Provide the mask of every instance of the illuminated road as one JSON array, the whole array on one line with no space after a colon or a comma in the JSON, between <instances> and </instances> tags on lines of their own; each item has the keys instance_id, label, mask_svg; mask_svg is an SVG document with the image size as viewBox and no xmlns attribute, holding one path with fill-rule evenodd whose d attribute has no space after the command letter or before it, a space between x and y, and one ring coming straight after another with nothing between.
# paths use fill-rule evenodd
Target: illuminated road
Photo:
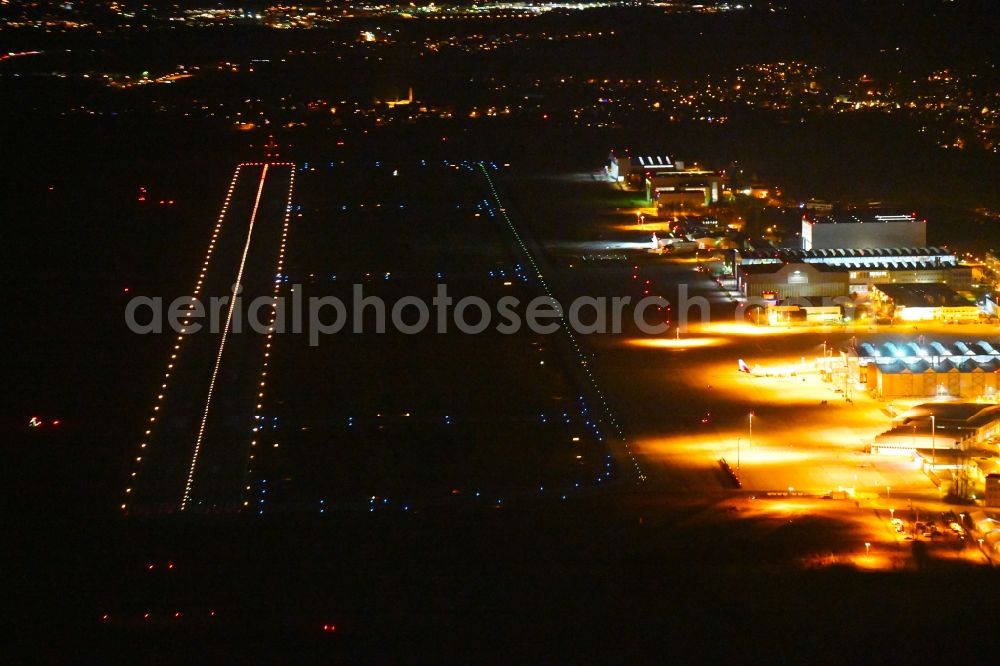
<instances>
[{"instance_id":1,"label":"illuminated road","mask_svg":"<svg viewBox=\"0 0 1000 666\"><path fill-rule=\"evenodd\" d=\"M124 511L231 510L243 506L245 480L253 454L253 427L262 405L271 340L267 332L255 332L241 315L255 298L274 296L282 283L276 277L282 270L292 188L293 165L285 163L239 165L235 172L206 251L205 259L192 292L205 305L206 317L181 321L183 326L192 326L176 336L146 430L133 459L122 507ZM270 325L269 307L257 318ZM242 301L242 308L231 298L235 289Z\"/></svg>"}]
</instances>

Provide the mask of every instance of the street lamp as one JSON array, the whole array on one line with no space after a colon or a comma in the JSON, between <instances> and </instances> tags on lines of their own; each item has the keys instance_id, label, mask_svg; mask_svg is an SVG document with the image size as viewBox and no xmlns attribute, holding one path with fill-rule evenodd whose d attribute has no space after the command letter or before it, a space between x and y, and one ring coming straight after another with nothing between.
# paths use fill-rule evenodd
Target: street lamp
<instances>
[{"instance_id":1,"label":"street lamp","mask_svg":"<svg viewBox=\"0 0 1000 666\"><path fill-rule=\"evenodd\" d=\"M870 549L871 543L869 542L865 542L866 554L867 557L870 553Z\"/></svg>"},{"instance_id":2,"label":"street lamp","mask_svg":"<svg viewBox=\"0 0 1000 666\"><path fill-rule=\"evenodd\" d=\"M895 509L894 508L890 508L889 510L890 512L891 520L894 520L894 513Z\"/></svg>"},{"instance_id":3,"label":"street lamp","mask_svg":"<svg viewBox=\"0 0 1000 666\"><path fill-rule=\"evenodd\" d=\"M754 413L751 410L749 413L749 428L748 445L752 448L752 425Z\"/></svg>"}]
</instances>

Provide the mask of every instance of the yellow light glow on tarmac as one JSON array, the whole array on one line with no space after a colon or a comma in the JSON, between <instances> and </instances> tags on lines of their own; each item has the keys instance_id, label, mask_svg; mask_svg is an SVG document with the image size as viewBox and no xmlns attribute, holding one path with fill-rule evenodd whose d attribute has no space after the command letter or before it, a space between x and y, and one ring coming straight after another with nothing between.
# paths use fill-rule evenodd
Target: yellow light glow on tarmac
<instances>
[{"instance_id":1,"label":"yellow light glow on tarmac","mask_svg":"<svg viewBox=\"0 0 1000 666\"><path fill-rule=\"evenodd\" d=\"M735 467L738 454L742 466L785 464L802 464L807 463L818 464L830 455L830 451L801 448L791 448L787 445L771 445L765 438L755 435L753 442L749 442L746 433L729 432L723 433L714 431L701 436L679 435L675 436L641 439L636 442L637 451L653 458L689 459L692 463L697 462L704 463L724 457ZM778 484L772 487L786 487L786 485ZM736 439L742 439L738 448Z\"/></svg>"},{"instance_id":2,"label":"yellow light glow on tarmac","mask_svg":"<svg viewBox=\"0 0 1000 666\"><path fill-rule=\"evenodd\" d=\"M720 346L727 344L725 339L718 337L695 337L693 338L634 338L624 341L629 346L643 348L647 348L679 350Z\"/></svg>"},{"instance_id":3,"label":"yellow light glow on tarmac","mask_svg":"<svg viewBox=\"0 0 1000 666\"><path fill-rule=\"evenodd\" d=\"M769 493L743 494L717 506L718 512L703 518L716 521L721 528L731 520L752 521L762 538L790 528L800 530L802 534L808 534L809 545L799 548L793 545L787 552L799 567L810 569L838 566L848 566L863 570L899 570L916 568L912 558L912 549L899 541L894 531L869 505L863 503L859 506L854 500L840 500L798 495L796 488L794 493L786 493L779 490Z\"/></svg>"},{"instance_id":4,"label":"yellow light glow on tarmac","mask_svg":"<svg viewBox=\"0 0 1000 666\"><path fill-rule=\"evenodd\" d=\"M755 499L746 503L742 508L746 516L766 516L777 513L782 514L797 513L795 514L829 513L830 505L829 501L808 497L795 497L772 499L765 497L756 497Z\"/></svg>"},{"instance_id":5,"label":"yellow light glow on tarmac","mask_svg":"<svg viewBox=\"0 0 1000 666\"><path fill-rule=\"evenodd\" d=\"M853 563L856 568L863 570L881 571L893 569L894 559L884 554L873 553L863 554L853 558Z\"/></svg>"},{"instance_id":6,"label":"yellow light glow on tarmac","mask_svg":"<svg viewBox=\"0 0 1000 666\"><path fill-rule=\"evenodd\" d=\"M887 485L901 492L925 494L932 488L930 482L910 460L873 458L863 451L877 428L851 422L846 413L848 408L830 406L817 409L804 407L790 411L786 408L755 413L753 434L751 438L746 417L718 416L700 432L696 430L665 436L640 438L635 443L637 452L652 462L689 469L715 467L719 458L725 458L734 470L738 465L745 489L782 490L792 487L801 492L820 495L841 490L856 489L861 493L879 495ZM880 416L874 414L870 417L877 422Z\"/></svg>"},{"instance_id":7,"label":"yellow light glow on tarmac","mask_svg":"<svg viewBox=\"0 0 1000 666\"><path fill-rule=\"evenodd\" d=\"M615 224L609 226L616 231L633 232L661 232L670 231L671 222L667 221L652 220L649 217L644 224L639 224L634 222L626 224Z\"/></svg>"},{"instance_id":8,"label":"yellow light glow on tarmac","mask_svg":"<svg viewBox=\"0 0 1000 666\"><path fill-rule=\"evenodd\" d=\"M915 329L911 326L891 325L866 326L860 325L838 325L825 323L784 325L760 325L732 320L716 322L690 322L689 327L690 332L711 335L724 335L741 337L804 336L812 334L817 336L817 345L824 340L846 340L853 336L875 343L909 341L915 341L918 335L946 342L957 340L988 339L995 337L1000 329L994 324L945 324L937 322L927 322ZM696 258L690 256L689 261L696 262Z\"/></svg>"},{"instance_id":9,"label":"yellow light glow on tarmac","mask_svg":"<svg viewBox=\"0 0 1000 666\"><path fill-rule=\"evenodd\" d=\"M809 463L818 463L823 460L825 451L785 448L763 445L755 443L751 446L741 446L740 454L741 464L754 465L762 465L792 463L796 464ZM735 445L730 447L735 451Z\"/></svg>"},{"instance_id":10,"label":"yellow light glow on tarmac","mask_svg":"<svg viewBox=\"0 0 1000 666\"><path fill-rule=\"evenodd\" d=\"M990 561L984 552L978 548L975 540L968 541L969 537L966 537L967 541L960 542L951 548L939 548L934 551L934 558L948 560L955 562L960 562L971 565L990 565Z\"/></svg>"},{"instance_id":11,"label":"yellow light glow on tarmac","mask_svg":"<svg viewBox=\"0 0 1000 666\"><path fill-rule=\"evenodd\" d=\"M689 458L693 461L705 462L712 459L721 448L721 444L718 437L714 433L701 436L680 435L669 437L663 437L640 439L636 440L636 451L646 456L670 458Z\"/></svg>"},{"instance_id":12,"label":"yellow light glow on tarmac","mask_svg":"<svg viewBox=\"0 0 1000 666\"><path fill-rule=\"evenodd\" d=\"M719 520L758 518L764 529L780 530L804 517L810 518L792 529L814 531L819 546L812 552L795 555L803 567L847 566L870 571L916 569L911 547L889 522L890 506L899 518L902 502L911 502L923 512L949 510L937 489L912 458L872 455L867 451L877 435L893 426L893 417L930 398L878 400L862 385L848 380L840 350L854 335L860 340L915 341L919 334L943 340L991 339L997 335L997 326L880 326L831 324L760 326L730 318L726 321L690 325L682 336L625 338L614 341L624 355L652 348L684 353L637 358L627 381L636 395L664 395L683 404L668 418L647 421L632 442L634 451L649 464L650 477L672 488L717 490L726 474L718 462L722 458L738 476L743 490L732 492L732 504ZM958 542L928 541L930 556L966 562L982 564L986 557L973 548L962 550ZM670 257L674 261L698 261L694 256ZM752 372L740 372L740 359L749 366Z\"/></svg>"},{"instance_id":13,"label":"yellow light glow on tarmac","mask_svg":"<svg viewBox=\"0 0 1000 666\"><path fill-rule=\"evenodd\" d=\"M773 326L763 325L759 326L749 323L731 321L729 322L712 322L690 325L691 330L716 335L741 336L753 337L798 335L810 333L824 332L833 330L829 325L819 325Z\"/></svg>"}]
</instances>

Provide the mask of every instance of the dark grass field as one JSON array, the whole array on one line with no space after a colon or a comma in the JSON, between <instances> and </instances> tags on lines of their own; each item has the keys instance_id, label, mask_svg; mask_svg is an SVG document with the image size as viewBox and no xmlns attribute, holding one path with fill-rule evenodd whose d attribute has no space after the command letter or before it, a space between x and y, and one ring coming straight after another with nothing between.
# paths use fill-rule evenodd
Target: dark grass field
<instances>
[{"instance_id":1,"label":"dark grass field","mask_svg":"<svg viewBox=\"0 0 1000 666\"><path fill-rule=\"evenodd\" d=\"M512 503L509 508L425 511L411 515L237 518L215 517L179 522L133 520L126 525L58 523L67 537L56 542L33 540L21 546L51 548L28 579L14 566L6 627L18 632L20 644L38 659L89 660L99 657L134 661L237 660L257 663L291 659L408 663L542 661L742 661L807 660L814 663L974 656L997 645L988 606L997 577L989 570L865 575L848 569L796 570L787 565L796 548L829 532L829 524L784 526L750 520L733 523L713 500L694 501L670 495L622 493L614 497L583 497L557 508L535 502Z\"/></svg>"},{"instance_id":2,"label":"dark grass field","mask_svg":"<svg viewBox=\"0 0 1000 666\"><path fill-rule=\"evenodd\" d=\"M331 295L347 305L348 322L340 333L319 335L314 346L306 334L277 336L274 348L273 394L269 397L255 487L269 483L267 506L280 510L283 499L312 511L337 505L376 506L380 509L478 496L495 500L527 492L548 494L558 500L564 493L597 483L609 468L607 449L594 426L601 417L593 412L551 337L524 330L509 336L494 331L498 317L481 336L461 333L449 309L444 333L438 333L438 316L431 303L438 285L444 285L456 303L465 296L479 296L491 304L508 294L526 303L540 293L522 269L527 260L514 252L504 230L481 207L485 186L478 174L457 163L422 163L417 159L381 161L367 156L351 164L312 164L299 176L297 199L304 209L295 216L289 244L288 287L299 283L303 302ZM390 320L382 335L371 307L359 321L352 307L355 286L385 302L389 321L393 304L405 296L419 296L433 309L429 329L412 335L395 330ZM470 310L468 322L479 322L478 311ZM331 323L335 314L329 308L322 317ZM416 320L413 309L406 313L408 323ZM353 332L357 323L367 332Z\"/></svg>"}]
</instances>

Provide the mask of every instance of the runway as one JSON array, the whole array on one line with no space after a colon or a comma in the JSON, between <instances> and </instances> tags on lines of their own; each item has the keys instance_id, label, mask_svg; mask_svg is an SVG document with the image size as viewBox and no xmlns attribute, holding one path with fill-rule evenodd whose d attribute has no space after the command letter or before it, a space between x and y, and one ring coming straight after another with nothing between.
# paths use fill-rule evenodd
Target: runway
<instances>
[{"instance_id":1,"label":"runway","mask_svg":"<svg viewBox=\"0 0 1000 666\"><path fill-rule=\"evenodd\" d=\"M258 297L274 297L280 290L293 187L294 165L287 163L250 163L237 166L208 242L205 257L191 293L205 310L203 317L187 303L181 311L181 331L167 331L166 336L173 339L159 389L154 399L147 427L132 460L121 509L127 512L167 512L175 510L232 510L245 504L245 480L254 455L254 428L262 409L271 336L267 329L256 331L242 318L248 304ZM270 325L272 310L265 307L258 319Z\"/></svg>"}]
</instances>

